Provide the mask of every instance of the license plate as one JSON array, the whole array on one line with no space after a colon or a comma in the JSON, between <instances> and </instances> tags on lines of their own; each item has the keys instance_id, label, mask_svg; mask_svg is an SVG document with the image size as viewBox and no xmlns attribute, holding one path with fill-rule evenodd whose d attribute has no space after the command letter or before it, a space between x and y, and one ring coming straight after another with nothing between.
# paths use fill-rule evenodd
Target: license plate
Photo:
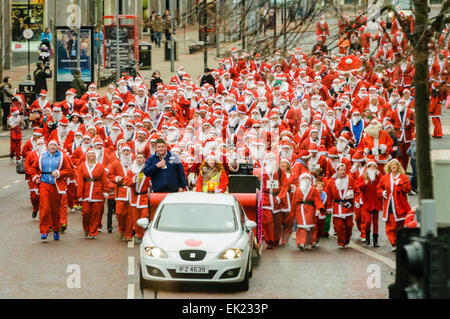
<instances>
[{"instance_id":1,"label":"license plate","mask_svg":"<svg viewBox=\"0 0 450 319\"><path fill-rule=\"evenodd\" d=\"M177 273L194 273L205 274L209 273L209 267L207 266L178 266L176 270Z\"/></svg>"}]
</instances>

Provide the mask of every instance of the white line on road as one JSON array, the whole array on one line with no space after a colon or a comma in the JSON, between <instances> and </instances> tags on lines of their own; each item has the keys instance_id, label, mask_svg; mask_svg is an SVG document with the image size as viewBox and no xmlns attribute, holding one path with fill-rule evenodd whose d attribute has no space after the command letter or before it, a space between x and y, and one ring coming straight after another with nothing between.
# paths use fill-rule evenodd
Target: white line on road
<instances>
[{"instance_id":1,"label":"white line on road","mask_svg":"<svg viewBox=\"0 0 450 319\"><path fill-rule=\"evenodd\" d=\"M128 243L128 248L134 248L134 237L133 240L129 242Z\"/></svg>"},{"instance_id":2,"label":"white line on road","mask_svg":"<svg viewBox=\"0 0 450 319\"><path fill-rule=\"evenodd\" d=\"M5 185L5 187L4 185L2 189L7 189L11 187L11 185Z\"/></svg>"},{"instance_id":3,"label":"white line on road","mask_svg":"<svg viewBox=\"0 0 450 319\"><path fill-rule=\"evenodd\" d=\"M128 284L128 288L127 299L134 299L134 295L135 285L133 284Z\"/></svg>"},{"instance_id":4,"label":"white line on road","mask_svg":"<svg viewBox=\"0 0 450 319\"><path fill-rule=\"evenodd\" d=\"M390 259L372 251L362 247L358 245L351 241L350 240L350 244L347 246L354 249L369 256L378 260L382 262L388 266L394 269L396 269L396 262ZM338 237L334 236L332 236L336 238Z\"/></svg>"},{"instance_id":5,"label":"white line on road","mask_svg":"<svg viewBox=\"0 0 450 319\"><path fill-rule=\"evenodd\" d=\"M129 276L133 276L135 272L135 268L134 263L135 259L134 256L129 256L128 259L128 274Z\"/></svg>"},{"instance_id":6,"label":"white line on road","mask_svg":"<svg viewBox=\"0 0 450 319\"><path fill-rule=\"evenodd\" d=\"M23 181L21 180L17 180L12 183L17 184Z\"/></svg>"}]
</instances>

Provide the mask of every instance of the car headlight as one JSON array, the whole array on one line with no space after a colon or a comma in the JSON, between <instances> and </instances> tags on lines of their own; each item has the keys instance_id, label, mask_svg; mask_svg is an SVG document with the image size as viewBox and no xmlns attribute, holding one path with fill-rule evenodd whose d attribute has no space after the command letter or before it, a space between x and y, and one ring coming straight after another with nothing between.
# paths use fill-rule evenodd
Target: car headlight
<instances>
[{"instance_id":1,"label":"car headlight","mask_svg":"<svg viewBox=\"0 0 450 319\"><path fill-rule=\"evenodd\" d=\"M150 257L157 258L167 258L167 254L161 249L158 247L146 247L145 250L146 254Z\"/></svg>"},{"instance_id":2,"label":"car headlight","mask_svg":"<svg viewBox=\"0 0 450 319\"><path fill-rule=\"evenodd\" d=\"M241 249L234 248L232 249L228 249L221 255L221 259L231 260L240 258L242 256L243 250Z\"/></svg>"}]
</instances>

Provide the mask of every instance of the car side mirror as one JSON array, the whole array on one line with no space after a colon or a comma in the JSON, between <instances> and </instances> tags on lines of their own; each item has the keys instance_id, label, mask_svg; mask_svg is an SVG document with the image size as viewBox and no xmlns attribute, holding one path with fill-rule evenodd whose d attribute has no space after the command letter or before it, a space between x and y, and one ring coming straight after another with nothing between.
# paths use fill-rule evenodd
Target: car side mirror
<instances>
[{"instance_id":1,"label":"car side mirror","mask_svg":"<svg viewBox=\"0 0 450 319\"><path fill-rule=\"evenodd\" d=\"M245 224L246 229L251 230L257 227L257 225L254 221L250 220L247 220Z\"/></svg>"},{"instance_id":2,"label":"car side mirror","mask_svg":"<svg viewBox=\"0 0 450 319\"><path fill-rule=\"evenodd\" d=\"M137 220L137 225L145 229L149 228L150 222L148 218L141 218Z\"/></svg>"}]
</instances>

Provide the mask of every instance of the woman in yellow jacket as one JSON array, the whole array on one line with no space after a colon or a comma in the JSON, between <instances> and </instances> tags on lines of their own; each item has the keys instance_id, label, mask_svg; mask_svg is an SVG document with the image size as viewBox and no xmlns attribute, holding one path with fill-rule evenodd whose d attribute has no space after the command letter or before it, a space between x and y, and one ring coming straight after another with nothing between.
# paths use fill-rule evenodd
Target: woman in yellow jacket
<instances>
[{"instance_id":1,"label":"woman in yellow jacket","mask_svg":"<svg viewBox=\"0 0 450 319\"><path fill-rule=\"evenodd\" d=\"M219 162L217 160L214 153L211 153L202 164L199 169L199 171L196 186L196 192L202 192L223 193L227 190L228 186L228 177L223 165Z\"/></svg>"}]
</instances>

